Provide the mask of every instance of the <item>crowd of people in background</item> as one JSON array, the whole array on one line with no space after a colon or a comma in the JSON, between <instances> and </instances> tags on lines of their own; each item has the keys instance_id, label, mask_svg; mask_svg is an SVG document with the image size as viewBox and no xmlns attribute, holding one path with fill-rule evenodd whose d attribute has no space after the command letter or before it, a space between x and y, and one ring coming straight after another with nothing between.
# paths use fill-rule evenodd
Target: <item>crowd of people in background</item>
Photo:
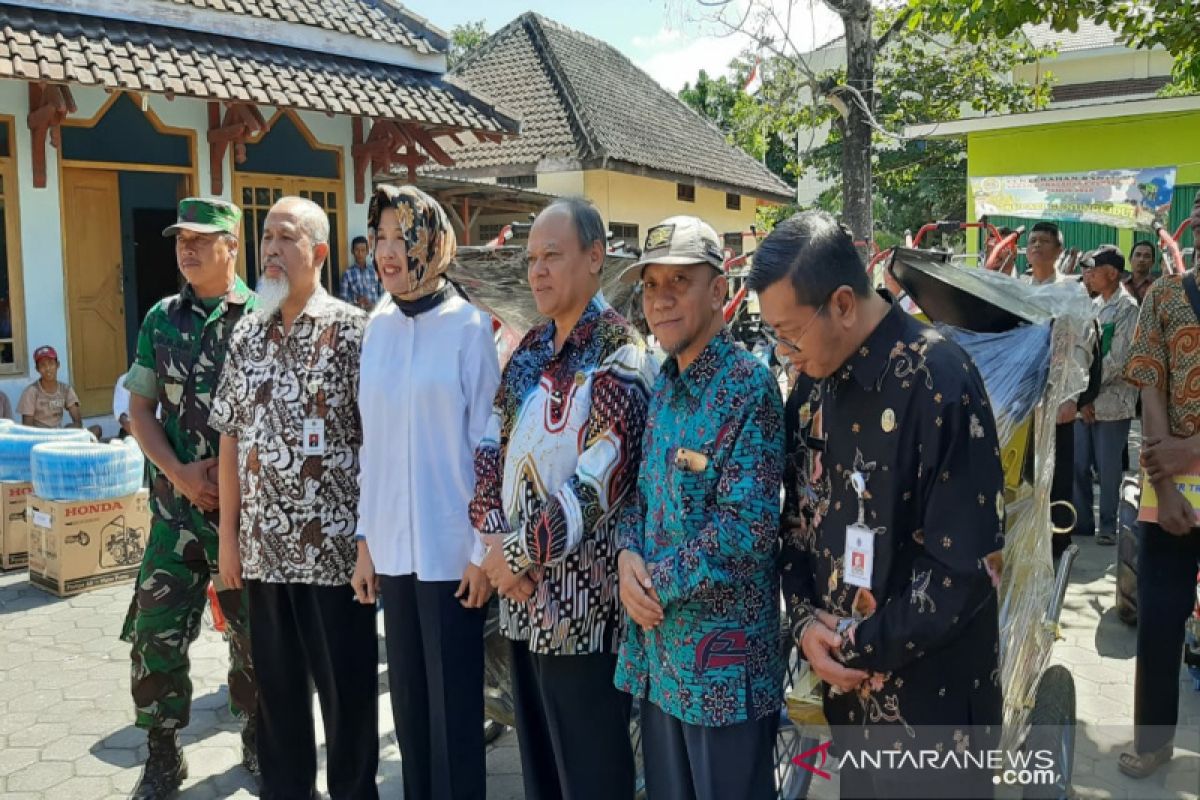
<instances>
[{"instance_id":1,"label":"crowd of people in background","mask_svg":"<svg viewBox=\"0 0 1200 800\"><path fill-rule=\"evenodd\" d=\"M380 186L369 201L370 242L358 238L337 300L319 282L329 251L329 221L318 205L294 196L277 201L263 224L256 292L235 273L242 212L227 201L188 197L170 228L185 288L150 310L127 376L127 423L151 462L152 532L122 635L132 646L132 697L149 752L134 798L171 797L188 773L179 735L191 712L188 646L197 636L209 581L228 620L230 709L242 722L243 763L270 799L314 797L318 764L311 693L321 705L332 798L377 797L377 603L381 605L393 712L407 798L480 798L486 795L483 731L483 622L494 593L508 651L526 797L632 798L636 765L628 731L633 700L639 701L645 782L650 798L774 797L774 753L787 651L780 648L782 593L790 640L823 683L824 710L839 749L895 739L917 750L995 747L1002 725L997 591L1004 538L1004 483L996 427L981 377L964 351L871 286L850 232L825 212L803 212L779 224L758 246L747 281L760 300L764 333L796 379L785 401L771 372L732 337L722 314L729 288L719 236L697 217L672 217L649 229L640 258L619 277L641 286L641 306L658 352L603 297L606 232L598 211L583 199L558 199L536 216L527 241L529 292L544 322L529 331L501 369L490 319L445 278L458 245L441 205L416 188ZM1141 605L1155 616L1138 631L1137 721L1141 734L1120 769L1144 777L1169 760L1187 582L1200 555L1192 510L1170 479L1191 466L1200 408L1186 391L1200 349L1179 346L1179 331L1197 325L1200 291L1180 277L1154 280L1155 248L1140 241L1129 255L1103 246L1078 260L1097 313L1088 390L1058 408L1054 494L1079 510L1060 526L1110 544L1127 440L1140 393L1144 423L1141 461L1159 494L1161 515L1142 540ZM992 775L981 764L947 780L942 771L843 769L842 797L989 795ZM1063 236L1052 223L1038 223L1028 235L1029 283L1062 282ZM57 355L43 347L36 392L59 395L79 424L69 387L55 382ZM1091 514L1094 478L1099 480L1099 524Z\"/></svg>"}]
</instances>

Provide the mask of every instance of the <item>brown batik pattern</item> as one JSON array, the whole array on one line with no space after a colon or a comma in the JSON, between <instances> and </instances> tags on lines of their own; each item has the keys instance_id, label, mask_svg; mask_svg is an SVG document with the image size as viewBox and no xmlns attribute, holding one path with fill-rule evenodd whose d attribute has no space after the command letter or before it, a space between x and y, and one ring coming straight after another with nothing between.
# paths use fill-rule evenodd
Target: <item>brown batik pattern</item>
<instances>
[{"instance_id":1,"label":"brown batik pattern","mask_svg":"<svg viewBox=\"0 0 1200 800\"><path fill-rule=\"evenodd\" d=\"M357 397L361 343L367 315L318 289L286 334L279 314L251 313L235 328L227 362L213 405L212 426L221 432L237 438L241 507L239 539L244 578L268 583L348 584L355 562L358 454L362 436ZM305 419L323 419L325 432L325 455L304 455L301 441Z\"/></svg>"}]
</instances>

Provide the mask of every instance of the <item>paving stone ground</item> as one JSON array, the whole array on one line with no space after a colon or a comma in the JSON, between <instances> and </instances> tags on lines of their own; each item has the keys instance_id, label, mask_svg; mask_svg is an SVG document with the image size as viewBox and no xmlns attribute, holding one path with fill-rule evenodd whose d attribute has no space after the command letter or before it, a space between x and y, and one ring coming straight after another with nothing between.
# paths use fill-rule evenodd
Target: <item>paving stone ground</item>
<instances>
[{"instance_id":1,"label":"paving stone ground","mask_svg":"<svg viewBox=\"0 0 1200 800\"><path fill-rule=\"evenodd\" d=\"M0 573L0 797L10 800L82 800L125 797L135 783L145 751L144 735L133 726L128 687L128 646L116 638L132 591L129 585L98 590L63 601L30 586L23 572ZM1138 782L1122 776L1116 768L1116 756L1131 740L1134 631L1117 620L1113 607L1115 549L1084 541L1074 570L1062 618L1064 639L1054 648L1054 661L1068 665L1076 681L1078 713L1075 790L1079 798L1164 798L1194 800L1200 795L1200 692L1195 692L1185 671L1181 669L1181 714L1175 761L1150 780ZM195 699L191 725L182 733L191 772L182 797L189 799L253 797L249 780L239 766L238 727L228 711L224 675L224 645L218 634L207 627L192 649ZM500 800L522 797L519 755L511 731L489 749L487 758L489 798ZM402 796L399 753L391 737L392 721L381 665L381 796L394 799ZM836 780L813 785L813 800L831 800L836 797Z\"/></svg>"}]
</instances>

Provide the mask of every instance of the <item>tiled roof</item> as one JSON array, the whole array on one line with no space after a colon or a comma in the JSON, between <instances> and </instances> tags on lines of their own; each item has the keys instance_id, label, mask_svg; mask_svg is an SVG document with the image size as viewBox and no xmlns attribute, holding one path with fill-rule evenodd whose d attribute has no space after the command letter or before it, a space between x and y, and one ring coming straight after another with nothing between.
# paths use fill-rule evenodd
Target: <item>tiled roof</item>
<instances>
[{"instance_id":1,"label":"tiled roof","mask_svg":"<svg viewBox=\"0 0 1200 800\"><path fill-rule=\"evenodd\" d=\"M612 46L533 13L526 13L507 25L453 71L472 89L479 91L522 116L522 136L505 142L472 144L454 151L455 169L465 170L507 165L531 165L544 159L567 158L590 164L616 162L706 182L748 194L778 200L792 199L795 191L747 153L728 143L721 131L659 85Z\"/></svg>"},{"instance_id":2,"label":"tiled roof","mask_svg":"<svg viewBox=\"0 0 1200 800\"><path fill-rule=\"evenodd\" d=\"M1049 23L1030 24L1023 26L1022 30L1030 43L1037 47L1057 47L1059 53L1122 46L1120 38L1112 28L1087 19L1080 19L1077 31L1055 31Z\"/></svg>"},{"instance_id":3,"label":"tiled roof","mask_svg":"<svg viewBox=\"0 0 1200 800\"><path fill-rule=\"evenodd\" d=\"M185 6L276 21L306 25L413 48L418 52L426 53L444 50L444 35L391 0L154 0L166 6ZM430 31L437 37L432 44L425 39Z\"/></svg>"},{"instance_id":4,"label":"tiled roof","mask_svg":"<svg viewBox=\"0 0 1200 800\"><path fill-rule=\"evenodd\" d=\"M452 79L437 74L291 48L110 19L2 6L6 16L0 26L0 78L61 82L223 101L238 101L347 115L355 115L485 132L516 132L517 122L470 93Z\"/></svg>"}]
</instances>

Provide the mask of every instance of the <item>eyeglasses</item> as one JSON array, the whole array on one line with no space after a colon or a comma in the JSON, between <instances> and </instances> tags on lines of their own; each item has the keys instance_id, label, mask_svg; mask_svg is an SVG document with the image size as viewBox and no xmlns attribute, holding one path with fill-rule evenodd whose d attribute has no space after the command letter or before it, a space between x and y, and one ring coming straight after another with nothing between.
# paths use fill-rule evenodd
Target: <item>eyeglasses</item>
<instances>
[{"instance_id":1,"label":"eyeglasses","mask_svg":"<svg viewBox=\"0 0 1200 800\"><path fill-rule=\"evenodd\" d=\"M818 307L815 313L803 327L794 341L781 336L768 325L764 323L761 327L762 334L775 349L785 348L794 352L800 352L801 349L799 343L823 313L827 302L823 302Z\"/></svg>"}]
</instances>

